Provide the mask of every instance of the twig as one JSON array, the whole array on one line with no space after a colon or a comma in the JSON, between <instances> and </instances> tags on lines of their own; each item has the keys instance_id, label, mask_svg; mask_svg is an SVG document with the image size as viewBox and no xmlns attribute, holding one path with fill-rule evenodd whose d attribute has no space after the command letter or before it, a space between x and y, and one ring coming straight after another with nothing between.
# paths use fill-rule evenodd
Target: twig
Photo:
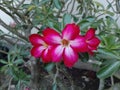
<instances>
[{"instance_id":1,"label":"twig","mask_svg":"<svg viewBox=\"0 0 120 90\"><path fill-rule=\"evenodd\" d=\"M13 77L11 77L9 83L8 90L11 90L11 83L13 79Z\"/></svg>"},{"instance_id":2,"label":"twig","mask_svg":"<svg viewBox=\"0 0 120 90\"><path fill-rule=\"evenodd\" d=\"M65 3L63 3L63 7L62 5L61 10L60 8L56 16L57 17L59 17L61 12L62 12L63 9L65 5Z\"/></svg>"},{"instance_id":3,"label":"twig","mask_svg":"<svg viewBox=\"0 0 120 90\"><path fill-rule=\"evenodd\" d=\"M0 50L0 53L8 54L8 53L2 50Z\"/></svg>"},{"instance_id":4,"label":"twig","mask_svg":"<svg viewBox=\"0 0 120 90\"><path fill-rule=\"evenodd\" d=\"M0 9L5 13L11 17L11 18L15 20L16 23L20 24L20 23L15 16L8 11L8 10L1 6L0 5Z\"/></svg>"},{"instance_id":5,"label":"twig","mask_svg":"<svg viewBox=\"0 0 120 90\"><path fill-rule=\"evenodd\" d=\"M72 14L74 8L75 2L75 0L73 0L73 3L71 7L72 7L70 13Z\"/></svg>"},{"instance_id":6,"label":"twig","mask_svg":"<svg viewBox=\"0 0 120 90\"><path fill-rule=\"evenodd\" d=\"M14 42L10 39L6 37L2 37L2 40L4 40L8 42L9 44L14 45Z\"/></svg>"},{"instance_id":7,"label":"twig","mask_svg":"<svg viewBox=\"0 0 120 90\"><path fill-rule=\"evenodd\" d=\"M107 0L106 0L108 4L110 4L113 11L113 12L118 13L120 12L115 11L112 4L114 1L111 2L111 3ZM116 1L116 3L117 3L117 2Z\"/></svg>"},{"instance_id":8,"label":"twig","mask_svg":"<svg viewBox=\"0 0 120 90\"><path fill-rule=\"evenodd\" d=\"M109 77L111 78L111 83L113 87L114 84L114 80L113 76Z\"/></svg>"},{"instance_id":9,"label":"twig","mask_svg":"<svg viewBox=\"0 0 120 90\"><path fill-rule=\"evenodd\" d=\"M25 1L26 0L22 0L18 5L17 8L19 8Z\"/></svg>"},{"instance_id":10,"label":"twig","mask_svg":"<svg viewBox=\"0 0 120 90\"><path fill-rule=\"evenodd\" d=\"M28 39L20 33L16 31L11 28L5 23L0 19L0 25L1 25L5 28L12 33L25 40L28 41Z\"/></svg>"},{"instance_id":11,"label":"twig","mask_svg":"<svg viewBox=\"0 0 120 90\"><path fill-rule=\"evenodd\" d=\"M67 71L66 71L62 69L62 71L60 68L60 70L70 82L71 84L71 90L74 90L74 86L73 81L70 75L68 75Z\"/></svg>"},{"instance_id":12,"label":"twig","mask_svg":"<svg viewBox=\"0 0 120 90\"><path fill-rule=\"evenodd\" d=\"M67 12L68 9L70 4L72 3L72 0L69 2L68 2L67 6L65 10L62 12ZM69 0L68 0L68 1L69 1Z\"/></svg>"},{"instance_id":13,"label":"twig","mask_svg":"<svg viewBox=\"0 0 120 90\"><path fill-rule=\"evenodd\" d=\"M15 37L13 35L9 35L9 34L3 34L3 35L0 35L0 38L2 38L2 39L4 38L4 39L6 38L9 39L12 42L12 44L16 44L14 42L12 42L12 40L10 39L14 38L21 41L23 41L25 43L27 42L24 40L19 38L19 37ZM10 37L10 38L7 38L7 37ZM8 36L6 37L6 36Z\"/></svg>"},{"instance_id":14,"label":"twig","mask_svg":"<svg viewBox=\"0 0 120 90\"><path fill-rule=\"evenodd\" d=\"M58 63L56 63L56 71L53 81L53 85L56 84L57 80L56 82L59 72Z\"/></svg>"}]
</instances>

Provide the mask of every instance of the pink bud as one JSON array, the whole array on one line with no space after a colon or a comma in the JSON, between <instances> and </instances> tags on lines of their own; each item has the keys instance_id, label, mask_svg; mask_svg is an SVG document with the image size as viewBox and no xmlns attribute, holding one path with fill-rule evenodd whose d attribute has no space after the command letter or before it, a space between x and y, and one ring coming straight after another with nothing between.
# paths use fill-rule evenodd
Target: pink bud
<instances>
[{"instance_id":1,"label":"pink bud","mask_svg":"<svg viewBox=\"0 0 120 90\"><path fill-rule=\"evenodd\" d=\"M10 22L9 26L12 28L15 28L16 27L16 23L14 22Z\"/></svg>"},{"instance_id":2,"label":"pink bud","mask_svg":"<svg viewBox=\"0 0 120 90\"><path fill-rule=\"evenodd\" d=\"M25 89L23 90L30 90L30 88L29 87L25 87Z\"/></svg>"}]
</instances>

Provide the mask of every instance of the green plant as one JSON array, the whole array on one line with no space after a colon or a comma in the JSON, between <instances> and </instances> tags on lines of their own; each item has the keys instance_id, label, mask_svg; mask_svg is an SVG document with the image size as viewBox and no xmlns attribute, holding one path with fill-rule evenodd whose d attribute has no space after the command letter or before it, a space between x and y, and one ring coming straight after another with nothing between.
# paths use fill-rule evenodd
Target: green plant
<instances>
[{"instance_id":1,"label":"green plant","mask_svg":"<svg viewBox=\"0 0 120 90\"><path fill-rule=\"evenodd\" d=\"M97 76L104 81L104 79L111 76L115 76L120 79L119 75L120 61L120 37L119 39L120 33L120 28L117 22L119 18L120 17L113 18L116 14L118 15L120 14L119 1L120 0L114 0L110 1L106 0L108 4L106 7L96 0L32 0L28 3L27 4L25 0L0 0L0 10L6 14L12 19L11 23L7 24L1 17L0 20L0 25L9 31L7 33L3 31L1 27L0 30L0 41L5 44L9 48L9 52L6 52L0 49L0 53L4 53L7 54L7 59L1 59L0 62L4 64L5 64L0 70L6 74L13 78L12 81L16 81L18 84L15 86L20 86L21 82L24 82L29 81L31 84L31 88L35 88L36 90L41 87L39 87L39 83L41 76L42 78L41 72L40 74L41 69L46 68L48 73L49 73L54 82L57 77L58 73L57 72L63 70L65 73L63 66L56 66L56 73L54 71L53 73L55 65L53 63L51 64L43 64L41 65L40 59L36 59L32 57L31 58L30 51L31 46L28 39L28 38L35 29L39 34L47 27L53 28L59 32L63 29L66 24L74 22L75 23L79 25L81 30L81 34L84 35L86 31L89 27L95 28L97 31L96 35L100 38L101 42L101 43L98 49L92 58L92 63L90 62L91 56L88 56L88 54L80 54L80 56L82 60L81 61L85 63L89 63L89 65L94 64L99 67L99 70L95 72L97 72ZM30 72L28 75L21 66L24 66L25 64L27 68ZM53 84L53 89L56 90L56 83ZM78 4L77 8L75 6ZM32 78L31 80L28 78Z\"/></svg>"}]
</instances>

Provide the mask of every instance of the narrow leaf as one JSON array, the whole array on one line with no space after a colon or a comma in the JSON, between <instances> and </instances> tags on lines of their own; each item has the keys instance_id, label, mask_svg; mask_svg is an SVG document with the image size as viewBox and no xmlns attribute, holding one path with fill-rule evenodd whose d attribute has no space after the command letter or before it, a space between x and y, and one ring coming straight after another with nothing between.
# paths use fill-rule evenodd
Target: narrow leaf
<instances>
[{"instance_id":1,"label":"narrow leaf","mask_svg":"<svg viewBox=\"0 0 120 90\"><path fill-rule=\"evenodd\" d=\"M54 4L57 9L61 9L61 5L59 0L53 0Z\"/></svg>"},{"instance_id":2,"label":"narrow leaf","mask_svg":"<svg viewBox=\"0 0 120 90\"><path fill-rule=\"evenodd\" d=\"M18 59L14 61L14 64L18 64L16 65L21 64L24 62L23 59Z\"/></svg>"},{"instance_id":3,"label":"narrow leaf","mask_svg":"<svg viewBox=\"0 0 120 90\"><path fill-rule=\"evenodd\" d=\"M70 14L64 14L63 21L64 19L63 23L64 21L64 25L65 25L69 23L71 23L71 18L72 18Z\"/></svg>"},{"instance_id":4,"label":"narrow leaf","mask_svg":"<svg viewBox=\"0 0 120 90\"><path fill-rule=\"evenodd\" d=\"M100 53L110 57L114 59L120 59L120 57L110 52L100 49L96 50Z\"/></svg>"},{"instance_id":5,"label":"narrow leaf","mask_svg":"<svg viewBox=\"0 0 120 90\"><path fill-rule=\"evenodd\" d=\"M53 68L55 65L54 63L49 63L51 64L48 64L45 68L49 73Z\"/></svg>"},{"instance_id":6,"label":"narrow leaf","mask_svg":"<svg viewBox=\"0 0 120 90\"><path fill-rule=\"evenodd\" d=\"M120 65L120 61L115 61L117 62L112 63L109 65L107 65L101 68L97 73L97 77L103 79L107 78L113 74L119 69Z\"/></svg>"},{"instance_id":7,"label":"narrow leaf","mask_svg":"<svg viewBox=\"0 0 120 90\"><path fill-rule=\"evenodd\" d=\"M5 61L7 60L0 59L0 63L5 64L9 63Z\"/></svg>"}]
</instances>

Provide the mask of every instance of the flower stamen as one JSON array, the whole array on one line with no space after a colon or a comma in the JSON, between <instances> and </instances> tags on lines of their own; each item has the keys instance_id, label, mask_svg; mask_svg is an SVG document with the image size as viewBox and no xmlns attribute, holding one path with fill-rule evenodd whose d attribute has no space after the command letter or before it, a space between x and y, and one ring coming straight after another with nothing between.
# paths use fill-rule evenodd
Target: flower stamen
<instances>
[{"instance_id":1,"label":"flower stamen","mask_svg":"<svg viewBox=\"0 0 120 90\"><path fill-rule=\"evenodd\" d=\"M43 46L46 48L48 48L48 45L45 43L43 43Z\"/></svg>"},{"instance_id":2,"label":"flower stamen","mask_svg":"<svg viewBox=\"0 0 120 90\"><path fill-rule=\"evenodd\" d=\"M65 39L62 40L62 45L64 46L68 46L69 45L69 41Z\"/></svg>"}]
</instances>

